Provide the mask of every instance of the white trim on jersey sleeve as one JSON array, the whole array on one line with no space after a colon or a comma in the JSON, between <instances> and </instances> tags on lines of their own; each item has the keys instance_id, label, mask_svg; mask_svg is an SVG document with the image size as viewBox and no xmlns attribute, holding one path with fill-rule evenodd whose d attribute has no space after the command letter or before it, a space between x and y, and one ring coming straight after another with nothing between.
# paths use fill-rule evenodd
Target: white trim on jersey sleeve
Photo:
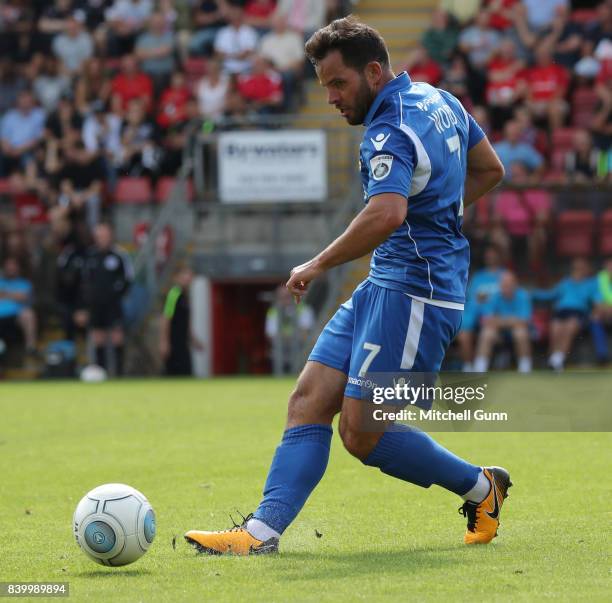
<instances>
[{"instance_id":1,"label":"white trim on jersey sleeve","mask_svg":"<svg viewBox=\"0 0 612 603\"><path fill-rule=\"evenodd\" d=\"M423 191L431 178L431 161L420 138L412 128L403 123L401 91L399 94L399 110L400 122L399 127L410 139L415 147L417 158L416 164L413 171L413 175L411 183L411 188L409 192L409 196L415 196Z\"/></svg>"}]
</instances>

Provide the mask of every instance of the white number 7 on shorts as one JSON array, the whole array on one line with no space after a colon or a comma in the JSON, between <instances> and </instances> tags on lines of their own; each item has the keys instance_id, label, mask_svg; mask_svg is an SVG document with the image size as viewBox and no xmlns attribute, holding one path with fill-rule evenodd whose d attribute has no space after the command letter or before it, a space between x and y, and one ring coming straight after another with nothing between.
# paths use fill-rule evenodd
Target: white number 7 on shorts
<instances>
[{"instance_id":1,"label":"white number 7 on shorts","mask_svg":"<svg viewBox=\"0 0 612 603\"><path fill-rule=\"evenodd\" d=\"M359 377L364 377L374 359L381 349L381 345L365 342L362 349L370 351L365 359L358 374Z\"/></svg>"}]
</instances>

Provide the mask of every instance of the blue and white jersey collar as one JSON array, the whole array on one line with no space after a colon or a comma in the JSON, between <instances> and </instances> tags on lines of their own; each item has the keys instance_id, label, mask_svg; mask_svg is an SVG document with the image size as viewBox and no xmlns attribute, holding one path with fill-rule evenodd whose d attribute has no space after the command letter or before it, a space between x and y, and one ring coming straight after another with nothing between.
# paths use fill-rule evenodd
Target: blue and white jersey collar
<instances>
[{"instance_id":1,"label":"blue and white jersey collar","mask_svg":"<svg viewBox=\"0 0 612 603\"><path fill-rule=\"evenodd\" d=\"M389 96L399 91L407 88L411 83L409 75L404 71L386 84L376 97L369 110L364 121L364 125L368 127L372 121L382 102Z\"/></svg>"}]
</instances>

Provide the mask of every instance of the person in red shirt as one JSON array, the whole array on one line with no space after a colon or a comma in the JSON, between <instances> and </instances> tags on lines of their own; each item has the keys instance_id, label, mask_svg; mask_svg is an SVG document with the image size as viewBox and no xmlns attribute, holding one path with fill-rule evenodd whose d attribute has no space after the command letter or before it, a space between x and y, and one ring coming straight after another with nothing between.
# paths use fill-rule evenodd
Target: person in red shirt
<instances>
[{"instance_id":1,"label":"person in red shirt","mask_svg":"<svg viewBox=\"0 0 612 603\"><path fill-rule=\"evenodd\" d=\"M494 130L500 130L506 121L511 118L515 103L521 99L524 93L524 82L522 77L524 69L524 64L516 55L516 48L514 43L511 39L505 38L489 63L487 70L488 74L486 92L486 99L491 111L491 121Z\"/></svg>"},{"instance_id":2,"label":"person in red shirt","mask_svg":"<svg viewBox=\"0 0 612 603\"><path fill-rule=\"evenodd\" d=\"M153 97L153 85L150 77L140 70L138 62L134 55L127 55L122 58L121 65L121 71L113 79L111 83L111 96L115 99L119 99L119 106L125 112L131 100L137 99L141 99L144 103L147 112L151 110Z\"/></svg>"},{"instance_id":3,"label":"person in red shirt","mask_svg":"<svg viewBox=\"0 0 612 603\"><path fill-rule=\"evenodd\" d=\"M273 111L281 106L283 100L282 83L282 78L279 73L273 70L269 62L258 54L254 56L252 69L249 73L238 75L236 84L238 93L245 105L245 109L255 111L259 113L267 113Z\"/></svg>"},{"instance_id":4,"label":"person in red shirt","mask_svg":"<svg viewBox=\"0 0 612 603\"><path fill-rule=\"evenodd\" d=\"M514 23L513 14L514 5L520 0L486 0L482 9L483 12L488 15L488 26L499 31L505 31L512 27Z\"/></svg>"},{"instance_id":5,"label":"person in red shirt","mask_svg":"<svg viewBox=\"0 0 612 603\"><path fill-rule=\"evenodd\" d=\"M157 121L158 125L165 129L183 121L186 116L186 106L191 94L187 85L185 76L183 72L177 71L172 74L170 86L163 91L158 106Z\"/></svg>"},{"instance_id":6,"label":"person in red shirt","mask_svg":"<svg viewBox=\"0 0 612 603\"><path fill-rule=\"evenodd\" d=\"M272 17L276 8L276 0L247 0L244 9L245 23L255 28L261 33L265 33L272 28Z\"/></svg>"},{"instance_id":7,"label":"person in red shirt","mask_svg":"<svg viewBox=\"0 0 612 603\"><path fill-rule=\"evenodd\" d=\"M543 120L548 122L548 126L552 129L562 127L568 108L565 98L570 80L568 71L560 65L553 63L552 58L553 54L551 44L543 43L536 48L535 55L536 61L535 65L527 70L525 75L527 98L527 104L536 120Z\"/></svg>"},{"instance_id":8,"label":"person in red shirt","mask_svg":"<svg viewBox=\"0 0 612 603\"><path fill-rule=\"evenodd\" d=\"M430 57L428 52L423 46L419 45L410 54L407 63L399 70L406 70L413 81L428 83L434 86L438 85L443 75L442 70L438 64Z\"/></svg>"}]
</instances>

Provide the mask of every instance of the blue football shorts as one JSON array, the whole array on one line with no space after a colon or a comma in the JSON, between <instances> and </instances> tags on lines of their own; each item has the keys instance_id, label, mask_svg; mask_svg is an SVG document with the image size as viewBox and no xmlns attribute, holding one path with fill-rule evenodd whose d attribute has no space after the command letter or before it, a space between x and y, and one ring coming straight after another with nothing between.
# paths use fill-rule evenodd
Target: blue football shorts
<instances>
[{"instance_id":1,"label":"blue football shorts","mask_svg":"<svg viewBox=\"0 0 612 603\"><path fill-rule=\"evenodd\" d=\"M348 377L345 396L362 399L362 379L367 373L438 372L448 347L458 331L461 323L462 313L460 304L449 304L454 307L443 307L422 302L402 292L384 288L365 279L355 290L350 299L343 303L322 331L308 359L344 372Z\"/></svg>"}]
</instances>

